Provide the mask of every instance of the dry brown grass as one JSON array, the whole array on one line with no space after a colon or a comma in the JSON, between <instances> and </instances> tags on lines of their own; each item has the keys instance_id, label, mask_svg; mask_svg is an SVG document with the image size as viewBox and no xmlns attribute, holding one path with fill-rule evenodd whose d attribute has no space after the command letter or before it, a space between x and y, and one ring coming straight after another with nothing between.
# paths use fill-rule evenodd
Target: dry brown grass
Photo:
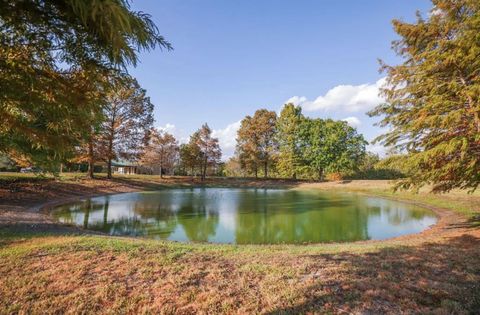
<instances>
[{"instance_id":1,"label":"dry brown grass","mask_svg":"<svg viewBox=\"0 0 480 315\"><path fill-rule=\"evenodd\" d=\"M480 310L480 240L478 233L474 235L466 234L437 243L429 243L413 247L389 247L362 253L350 252L324 253L312 251L301 254L263 248L257 251L218 247L172 247L140 240L134 241L119 239L113 244L106 244L103 237L78 238L74 237L37 238L4 245L0 252L0 313L141 313L145 312L190 314L199 313L302 313L310 311L321 313L406 313L469 314Z\"/></svg>"}]
</instances>

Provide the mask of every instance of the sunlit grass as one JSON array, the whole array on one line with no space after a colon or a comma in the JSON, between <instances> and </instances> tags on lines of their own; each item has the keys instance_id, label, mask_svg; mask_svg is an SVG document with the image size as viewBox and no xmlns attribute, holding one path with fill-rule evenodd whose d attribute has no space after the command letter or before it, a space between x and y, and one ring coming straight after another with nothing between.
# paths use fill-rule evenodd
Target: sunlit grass
<instances>
[{"instance_id":1,"label":"sunlit grass","mask_svg":"<svg viewBox=\"0 0 480 315\"><path fill-rule=\"evenodd\" d=\"M428 206L448 209L453 211L470 217L480 213L480 191L476 191L472 193L460 190L453 190L447 193L431 193L430 187L426 186L416 192L401 190L394 191L393 181L381 180L363 180L361 181L350 181L343 183L336 182L300 185L297 189L302 189L341 190L360 193L392 199L415 202L415 203Z\"/></svg>"}]
</instances>

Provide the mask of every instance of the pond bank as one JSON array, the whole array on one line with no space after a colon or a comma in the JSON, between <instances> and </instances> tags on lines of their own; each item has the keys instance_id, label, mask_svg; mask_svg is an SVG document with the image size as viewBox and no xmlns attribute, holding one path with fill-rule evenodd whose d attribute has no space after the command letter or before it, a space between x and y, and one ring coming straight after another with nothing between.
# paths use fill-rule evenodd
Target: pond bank
<instances>
[{"instance_id":1,"label":"pond bank","mask_svg":"<svg viewBox=\"0 0 480 315\"><path fill-rule=\"evenodd\" d=\"M434 212L438 218L437 224L419 233L406 235L384 240L358 241L354 244L375 243L402 243L417 244L464 233L476 222L470 223L471 212L480 211L480 196L457 194L452 197L436 196L433 200L425 198L425 191L418 195L407 193L393 193L390 188L392 183L382 180L363 180L315 183L298 181L210 178L204 182L188 177L169 177L161 179L157 176L124 176L109 180L102 178L91 180L68 175L62 180L19 180L2 183L0 191L0 230L7 230L13 233L42 233L63 234L67 233L86 234L99 234L76 227L62 224L53 219L47 210L54 206L77 200L81 198L112 194L169 188L190 187L229 187L284 188L317 190L348 191L387 198L422 206ZM472 209L464 208L465 201Z\"/></svg>"},{"instance_id":2,"label":"pond bank","mask_svg":"<svg viewBox=\"0 0 480 315\"><path fill-rule=\"evenodd\" d=\"M369 241L339 244L287 245L245 245L187 244L96 235L80 235L82 230L57 224L39 210L38 205L83 196L193 185L185 179L120 178L114 181L91 181L71 179L59 182L20 184L0 189L0 279L0 313L104 313L108 312L127 313L263 313L267 314L312 312L341 314L348 313L427 313L448 314L477 313L480 309L480 229L466 218L479 209L478 195L454 194L450 196L438 196L399 194L398 199L431 204L440 216L439 224L421 233L383 241ZM348 183L331 183L311 184L287 182L284 186L299 189L342 189L393 198L385 181L355 181ZM245 185L245 181L233 181L222 185ZM45 229L38 224L53 224ZM257 187L264 187L266 183L260 182Z\"/></svg>"}]
</instances>

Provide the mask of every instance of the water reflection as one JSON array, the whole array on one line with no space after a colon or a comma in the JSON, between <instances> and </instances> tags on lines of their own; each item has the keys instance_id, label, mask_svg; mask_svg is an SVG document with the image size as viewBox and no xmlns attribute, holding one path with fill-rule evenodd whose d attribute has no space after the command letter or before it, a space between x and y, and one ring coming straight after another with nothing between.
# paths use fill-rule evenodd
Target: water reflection
<instances>
[{"instance_id":1,"label":"water reflection","mask_svg":"<svg viewBox=\"0 0 480 315\"><path fill-rule=\"evenodd\" d=\"M431 212L421 208L393 201L346 193L337 193L300 190L238 189L203 188L165 190L155 192L131 193L92 198L76 203L64 205L56 208L54 214L61 222L72 223L88 229L100 231L114 235L145 236L160 239L183 241L235 243L240 244L254 243L258 244L351 241L371 239L382 239L421 231L437 221Z\"/></svg>"}]
</instances>

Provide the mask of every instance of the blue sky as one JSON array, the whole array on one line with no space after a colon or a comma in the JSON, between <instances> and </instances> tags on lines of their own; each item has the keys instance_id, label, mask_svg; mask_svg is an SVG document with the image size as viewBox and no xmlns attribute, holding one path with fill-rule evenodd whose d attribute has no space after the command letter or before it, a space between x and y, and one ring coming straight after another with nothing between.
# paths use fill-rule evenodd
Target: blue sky
<instances>
[{"instance_id":1,"label":"blue sky","mask_svg":"<svg viewBox=\"0 0 480 315\"><path fill-rule=\"evenodd\" d=\"M378 57L391 64L400 62L389 46L396 37L390 22L396 17L407 21L414 21L416 9L427 15L432 5L429 0L334 0L302 1L246 0L242 1L214 0L133 1L131 8L151 14L160 31L174 46L174 51L157 50L141 54L141 63L130 71L147 91L155 106L156 126L165 128L183 141L206 121L213 130L226 156L230 156L234 149L236 130L242 118L260 108L265 108L278 111L285 102L291 100L303 106L306 116L340 119L346 119L370 140L383 131L371 125L378 119L369 119L364 113L381 101L377 93L383 75L378 72ZM370 150L381 153L383 149L378 146L369 146Z\"/></svg>"}]
</instances>

